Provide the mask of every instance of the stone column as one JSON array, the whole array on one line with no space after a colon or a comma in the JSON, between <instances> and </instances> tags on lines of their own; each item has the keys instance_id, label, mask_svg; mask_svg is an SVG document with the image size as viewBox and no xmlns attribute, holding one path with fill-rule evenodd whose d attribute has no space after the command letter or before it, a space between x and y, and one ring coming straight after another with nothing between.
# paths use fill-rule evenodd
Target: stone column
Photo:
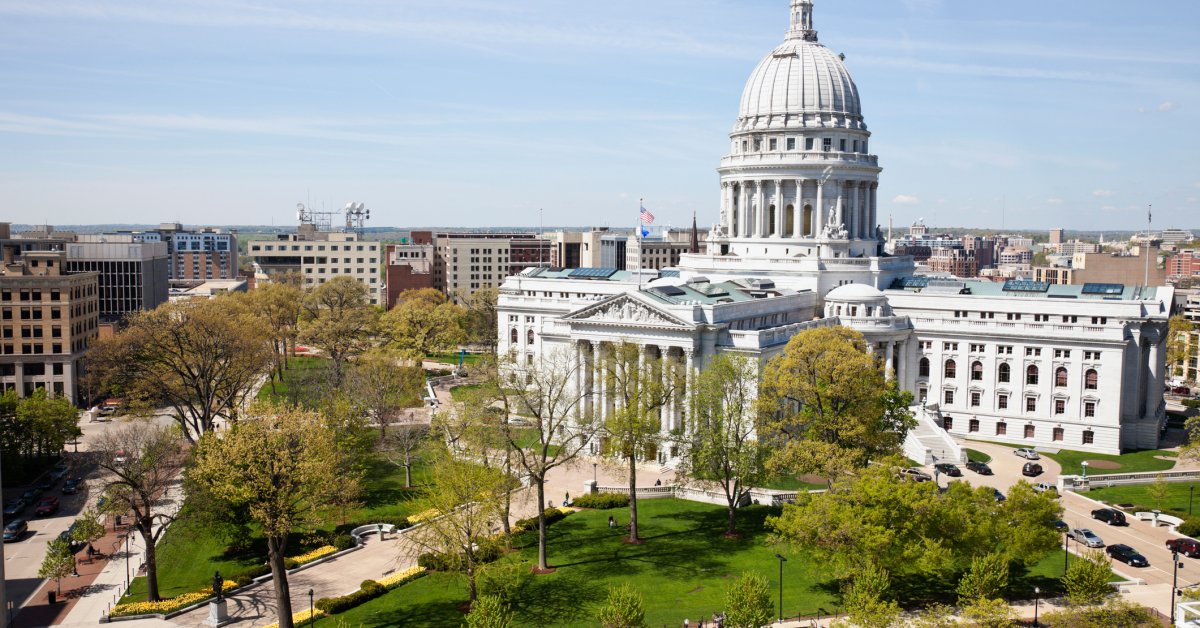
<instances>
[{"instance_id":1,"label":"stone column","mask_svg":"<svg viewBox=\"0 0 1200 628\"><path fill-rule=\"evenodd\" d=\"M784 234L786 226L786 202L784 194L782 178L774 180L775 188L775 195L776 199L775 204L775 222L772 226L770 235L775 238L781 238Z\"/></svg>"},{"instance_id":2,"label":"stone column","mask_svg":"<svg viewBox=\"0 0 1200 628\"><path fill-rule=\"evenodd\" d=\"M837 181L837 194L835 210L835 224L845 227L846 225L846 221L844 201L845 191L845 181Z\"/></svg>"},{"instance_id":3,"label":"stone column","mask_svg":"<svg viewBox=\"0 0 1200 628\"><path fill-rule=\"evenodd\" d=\"M14 365L14 383L17 394L18 397L22 398L26 396L25 391L26 390L25 383L24 364L18 361Z\"/></svg>"},{"instance_id":4,"label":"stone column","mask_svg":"<svg viewBox=\"0 0 1200 628\"><path fill-rule=\"evenodd\" d=\"M684 385L684 389L682 397L685 410L690 413L691 409L691 396L694 385L694 381L695 375L694 371L696 359L694 347L688 347L684 349L685 361L685 373L683 379Z\"/></svg>"},{"instance_id":5,"label":"stone column","mask_svg":"<svg viewBox=\"0 0 1200 628\"><path fill-rule=\"evenodd\" d=\"M603 399L602 389L604 380L603 377L602 364L601 343L597 341L591 341L590 343L592 350L592 384L589 396L592 404L593 414L595 420L603 420L604 416Z\"/></svg>"},{"instance_id":6,"label":"stone column","mask_svg":"<svg viewBox=\"0 0 1200 628\"><path fill-rule=\"evenodd\" d=\"M907 362L909 353L908 340L906 339L898 343L898 352L899 358L897 361L897 378L899 387L903 390L907 390Z\"/></svg>"},{"instance_id":7,"label":"stone column","mask_svg":"<svg viewBox=\"0 0 1200 628\"><path fill-rule=\"evenodd\" d=\"M816 182L816 199L815 218L816 224L813 232L815 237L819 237L827 221L824 203L823 192L825 181L818 178Z\"/></svg>"},{"instance_id":8,"label":"stone column","mask_svg":"<svg viewBox=\"0 0 1200 628\"><path fill-rule=\"evenodd\" d=\"M894 357L895 341L888 341L886 345L885 356L885 376L887 380L893 379L894 375L893 371L894 363Z\"/></svg>"},{"instance_id":9,"label":"stone column","mask_svg":"<svg viewBox=\"0 0 1200 628\"><path fill-rule=\"evenodd\" d=\"M736 184L737 186L738 208L735 233L739 237L745 237L746 234L745 227L747 219L747 191L745 182L740 182Z\"/></svg>"},{"instance_id":10,"label":"stone column","mask_svg":"<svg viewBox=\"0 0 1200 628\"><path fill-rule=\"evenodd\" d=\"M1146 350L1144 354L1148 361L1146 365L1146 378L1145 417L1154 417L1162 399L1163 382L1161 378L1159 348L1159 337L1155 334L1142 334L1146 341Z\"/></svg>"},{"instance_id":11,"label":"stone column","mask_svg":"<svg viewBox=\"0 0 1200 628\"><path fill-rule=\"evenodd\" d=\"M877 202L877 194L878 182L870 183L869 190L870 194L869 201L869 214L870 218L868 222L868 237L872 240L876 240L876 230L878 225Z\"/></svg>"},{"instance_id":12,"label":"stone column","mask_svg":"<svg viewBox=\"0 0 1200 628\"><path fill-rule=\"evenodd\" d=\"M726 182L724 185L725 189L723 191L727 208L725 229L727 237L732 237L736 236L735 213L734 201L735 197L734 186L732 182Z\"/></svg>"},{"instance_id":13,"label":"stone column","mask_svg":"<svg viewBox=\"0 0 1200 628\"><path fill-rule=\"evenodd\" d=\"M755 222L752 232L752 237L764 237L766 231L764 218L766 214L765 200L764 181L758 179L755 183L755 196L756 200L755 217Z\"/></svg>"},{"instance_id":14,"label":"stone column","mask_svg":"<svg viewBox=\"0 0 1200 628\"><path fill-rule=\"evenodd\" d=\"M803 207L803 193L804 179L795 179L796 191L795 200L793 204L793 229L792 238L797 239L803 237L804 227L802 221L804 216Z\"/></svg>"}]
</instances>

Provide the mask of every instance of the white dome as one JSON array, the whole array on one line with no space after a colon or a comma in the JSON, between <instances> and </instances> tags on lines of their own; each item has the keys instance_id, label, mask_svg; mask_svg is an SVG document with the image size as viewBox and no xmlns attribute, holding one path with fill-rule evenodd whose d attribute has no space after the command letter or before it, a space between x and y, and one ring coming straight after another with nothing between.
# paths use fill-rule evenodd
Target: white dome
<instances>
[{"instance_id":1,"label":"white dome","mask_svg":"<svg viewBox=\"0 0 1200 628\"><path fill-rule=\"evenodd\" d=\"M879 304L887 302L887 298L884 293L873 287L865 284L851 283L836 288L827 293L825 297L826 302Z\"/></svg>"},{"instance_id":2,"label":"white dome","mask_svg":"<svg viewBox=\"0 0 1200 628\"><path fill-rule=\"evenodd\" d=\"M832 114L857 120L862 118L857 88L839 56L818 42L799 39L789 39L764 58L758 65L747 82L741 100L739 120L764 116L775 116L787 114Z\"/></svg>"}]
</instances>

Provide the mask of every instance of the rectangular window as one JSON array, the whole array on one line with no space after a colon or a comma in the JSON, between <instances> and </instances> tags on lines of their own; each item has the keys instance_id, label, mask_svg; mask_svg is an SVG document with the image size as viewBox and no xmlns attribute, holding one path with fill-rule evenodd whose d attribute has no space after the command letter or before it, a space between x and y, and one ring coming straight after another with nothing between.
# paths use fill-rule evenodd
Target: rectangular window
<instances>
[{"instance_id":1,"label":"rectangular window","mask_svg":"<svg viewBox=\"0 0 1200 628\"><path fill-rule=\"evenodd\" d=\"M1026 412L1036 412L1036 404L1037 402L1035 397L1027 397L1025 407Z\"/></svg>"},{"instance_id":2,"label":"rectangular window","mask_svg":"<svg viewBox=\"0 0 1200 628\"><path fill-rule=\"evenodd\" d=\"M777 149L777 139L773 138L771 138L768 143L770 152L771 151L776 151Z\"/></svg>"},{"instance_id":3,"label":"rectangular window","mask_svg":"<svg viewBox=\"0 0 1200 628\"><path fill-rule=\"evenodd\" d=\"M823 138L822 143L823 151L828 152L832 150L832 138Z\"/></svg>"},{"instance_id":4,"label":"rectangular window","mask_svg":"<svg viewBox=\"0 0 1200 628\"><path fill-rule=\"evenodd\" d=\"M1002 422L996 423L996 429L995 431L996 435L1006 435L1007 432L1006 427L1006 423Z\"/></svg>"},{"instance_id":5,"label":"rectangular window","mask_svg":"<svg viewBox=\"0 0 1200 628\"><path fill-rule=\"evenodd\" d=\"M1089 402L1084 403L1084 417L1095 417L1096 404L1095 402Z\"/></svg>"},{"instance_id":6,"label":"rectangular window","mask_svg":"<svg viewBox=\"0 0 1200 628\"><path fill-rule=\"evenodd\" d=\"M808 137L810 138L805 138L805 150L812 151L814 148L814 138Z\"/></svg>"},{"instance_id":7,"label":"rectangular window","mask_svg":"<svg viewBox=\"0 0 1200 628\"><path fill-rule=\"evenodd\" d=\"M1052 441L1064 441L1064 429L1059 427L1053 428L1052 437Z\"/></svg>"},{"instance_id":8,"label":"rectangular window","mask_svg":"<svg viewBox=\"0 0 1200 628\"><path fill-rule=\"evenodd\" d=\"M944 393L944 403L948 405L953 404L954 400L954 390L945 390Z\"/></svg>"},{"instance_id":9,"label":"rectangular window","mask_svg":"<svg viewBox=\"0 0 1200 628\"><path fill-rule=\"evenodd\" d=\"M1059 415L1065 414L1065 400L1061 399L1056 399L1054 403L1054 414Z\"/></svg>"},{"instance_id":10,"label":"rectangular window","mask_svg":"<svg viewBox=\"0 0 1200 628\"><path fill-rule=\"evenodd\" d=\"M998 409L1004 410L1008 408L1008 395L1004 394L998 395L997 405Z\"/></svg>"},{"instance_id":11,"label":"rectangular window","mask_svg":"<svg viewBox=\"0 0 1200 628\"><path fill-rule=\"evenodd\" d=\"M1032 425L1026 425L1024 428L1024 437L1030 439L1035 438L1035 427Z\"/></svg>"},{"instance_id":12,"label":"rectangular window","mask_svg":"<svg viewBox=\"0 0 1200 628\"><path fill-rule=\"evenodd\" d=\"M979 432L980 424L978 419L971 419L969 422L969 427L968 432L975 433Z\"/></svg>"},{"instance_id":13,"label":"rectangular window","mask_svg":"<svg viewBox=\"0 0 1200 628\"><path fill-rule=\"evenodd\" d=\"M1094 440L1094 433L1089 430L1083 432L1082 437L1082 444L1093 444Z\"/></svg>"},{"instance_id":14,"label":"rectangular window","mask_svg":"<svg viewBox=\"0 0 1200 628\"><path fill-rule=\"evenodd\" d=\"M787 138L786 143L786 149L789 151L795 150L796 146L796 138Z\"/></svg>"},{"instance_id":15,"label":"rectangular window","mask_svg":"<svg viewBox=\"0 0 1200 628\"><path fill-rule=\"evenodd\" d=\"M972 391L970 394L970 403L971 407L979 407L981 400L981 392Z\"/></svg>"},{"instance_id":16,"label":"rectangular window","mask_svg":"<svg viewBox=\"0 0 1200 628\"><path fill-rule=\"evenodd\" d=\"M761 141L760 139L756 139L754 140L753 141L753 149L756 153L757 152L761 151Z\"/></svg>"}]
</instances>

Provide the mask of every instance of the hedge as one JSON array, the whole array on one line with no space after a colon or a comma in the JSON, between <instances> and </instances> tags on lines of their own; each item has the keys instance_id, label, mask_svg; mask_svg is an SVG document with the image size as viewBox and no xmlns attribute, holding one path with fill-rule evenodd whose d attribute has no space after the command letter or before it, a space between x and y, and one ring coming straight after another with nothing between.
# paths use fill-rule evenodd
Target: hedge
<instances>
[{"instance_id":1,"label":"hedge","mask_svg":"<svg viewBox=\"0 0 1200 628\"><path fill-rule=\"evenodd\" d=\"M418 555L418 566L433 571L457 571L459 567L460 556L456 554L438 553L429 552ZM489 563L499 558L503 555L505 548L501 539L480 539L475 542L478 548L475 554L477 564Z\"/></svg>"},{"instance_id":2,"label":"hedge","mask_svg":"<svg viewBox=\"0 0 1200 628\"><path fill-rule=\"evenodd\" d=\"M337 614L353 608L382 595L388 591L414 580L425 575L426 571L423 567L413 567L383 579L383 582L368 579L361 583L359 590L345 596L320 598L314 603L317 609L327 614Z\"/></svg>"},{"instance_id":3,"label":"hedge","mask_svg":"<svg viewBox=\"0 0 1200 628\"><path fill-rule=\"evenodd\" d=\"M624 493L593 493L579 496L574 500L573 505L580 508L601 509L609 509L629 506L629 496Z\"/></svg>"},{"instance_id":4,"label":"hedge","mask_svg":"<svg viewBox=\"0 0 1200 628\"><path fill-rule=\"evenodd\" d=\"M513 533L517 533L529 530L536 530L538 525L538 519L536 516L516 521L512 528ZM544 511L547 526L566 517L570 510L565 510L557 508L549 508Z\"/></svg>"},{"instance_id":5,"label":"hedge","mask_svg":"<svg viewBox=\"0 0 1200 628\"><path fill-rule=\"evenodd\" d=\"M1190 517L1185 519L1183 523L1177 527L1177 532L1181 535L1195 538L1200 535L1200 518L1194 518Z\"/></svg>"}]
</instances>

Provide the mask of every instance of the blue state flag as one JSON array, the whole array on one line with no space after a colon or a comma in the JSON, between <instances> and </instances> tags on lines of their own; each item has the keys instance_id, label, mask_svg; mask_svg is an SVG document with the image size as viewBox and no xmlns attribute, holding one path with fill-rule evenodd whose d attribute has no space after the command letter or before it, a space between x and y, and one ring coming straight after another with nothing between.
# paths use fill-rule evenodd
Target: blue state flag
<instances>
[{"instance_id":1,"label":"blue state flag","mask_svg":"<svg viewBox=\"0 0 1200 628\"><path fill-rule=\"evenodd\" d=\"M649 231L643 226L641 229L641 235L643 238L648 236L649 235Z\"/></svg>"}]
</instances>

